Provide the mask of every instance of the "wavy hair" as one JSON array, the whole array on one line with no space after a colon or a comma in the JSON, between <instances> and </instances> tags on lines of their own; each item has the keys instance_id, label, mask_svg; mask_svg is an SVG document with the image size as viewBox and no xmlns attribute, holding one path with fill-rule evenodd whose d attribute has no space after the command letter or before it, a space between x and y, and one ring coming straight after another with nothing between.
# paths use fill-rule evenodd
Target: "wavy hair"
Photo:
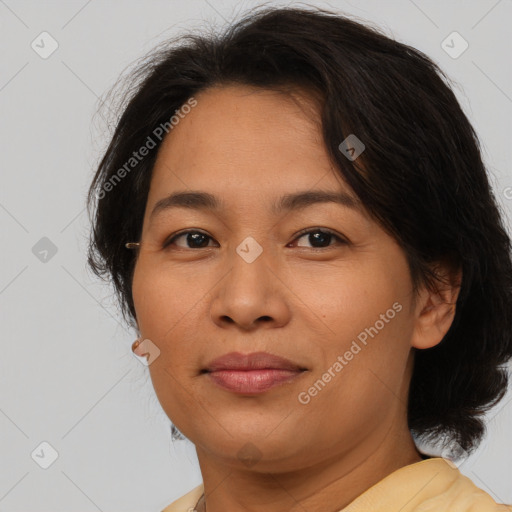
<instances>
[{"instance_id":1,"label":"wavy hair","mask_svg":"<svg viewBox=\"0 0 512 512\"><path fill-rule=\"evenodd\" d=\"M149 187L158 147L142 159L112 187L112 179L154 131L165 123L193 95L217 85L240 84L275 90L302 88L321 98L321 121L325 145L338 171L377 222L398 241L407 256L414 288L437 285L434 263L448 259L463 272L454 321L441 343L430 349L416 351L408 403L408 427L418 438L431 441L446 436L468 452L475 448L485 431L482 415L502 398L506 391L508 374L503 365L512 357L512 277L511 244L486 173L478 137L454 95L450 81L432 60L416 49L388 37L377 28L323 8L263 8L250 11L220 33L186 34L164 43L139 62L121 99L121 115L91 184L87 200L92 226L87 263L97 276L112 280L125 319L135 326L132 280L137 252L125 250L125 241L139 240ZM338 145L350 134L355 134L367 148L354 162L342 155Z\"/></svg>"}]
</instances>

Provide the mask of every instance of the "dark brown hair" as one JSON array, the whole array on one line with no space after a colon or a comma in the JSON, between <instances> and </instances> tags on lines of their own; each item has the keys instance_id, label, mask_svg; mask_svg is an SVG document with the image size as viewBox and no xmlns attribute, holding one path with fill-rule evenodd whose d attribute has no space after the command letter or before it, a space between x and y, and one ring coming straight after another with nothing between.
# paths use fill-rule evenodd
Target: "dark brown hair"
<instances>
[{"instance_id":1,"label":"dark brown hair","mask_svg":"<svg viewBox=\"0 0 512 512\"><path fill-rule=\"evenodd\" d=\"M428 350L417 350L409 395L408 416L410 430L419 438L432 440L446 435L469 452L484 435L483 413L503 397L507 386L507 371L502 367L512 356L512 278L511 245L483 165L478 138L452 91L449 80L437 66L420 51L389 38L376 29L333 12L315 8L267 8L251 11L220 34L190 34L167 43L147 57L132 75L123 110L110 143L100 163L89 190L88 205L93 224L88 261L95 274L112 279L125 318L133 324L135 316L131 285L137 251L126 250L125 242L139 240L151 176L158 146L113 184L113 178L158 126L162 126L195 94L212 86L235 83L270 89L297 87L316 92L322 99L321 119L325 144L341 175L380 225L398 241L407 256L416 291L419 284L435 285L434 263L447 258L464 272L453 324L440 344ZM351 133L365 143L365 151L353 162L340 152L339 145Z\"/></svg>"}]
</instances>

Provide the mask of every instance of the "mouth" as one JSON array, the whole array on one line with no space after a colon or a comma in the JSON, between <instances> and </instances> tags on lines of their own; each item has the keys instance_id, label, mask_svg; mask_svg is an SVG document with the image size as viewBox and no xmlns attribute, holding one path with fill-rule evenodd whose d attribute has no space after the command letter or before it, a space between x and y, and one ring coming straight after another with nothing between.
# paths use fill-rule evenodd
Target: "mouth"
<instances>
[{"instance_id":1,"label":"mouth","mask_svg":"<svg viewBox=\"0 0 512 512\"><path fill-rule=\"evenodd\" d=\"M244 354L232 352L214 360L207 367L200 372L206 375L216 385L226 390L239 394L258 394L301 376L308 369L287 359L264 352L258 352L250 354Z\"/></svg>"}]
</instances>

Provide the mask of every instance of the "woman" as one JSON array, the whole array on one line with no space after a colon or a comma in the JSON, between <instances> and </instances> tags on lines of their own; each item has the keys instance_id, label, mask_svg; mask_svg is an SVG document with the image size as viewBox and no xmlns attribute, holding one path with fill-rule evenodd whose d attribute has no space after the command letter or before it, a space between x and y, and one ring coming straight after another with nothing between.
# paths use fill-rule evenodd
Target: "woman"
<instances>
[{"instance_id":1,"label":"woman","mask_svg":"<svg viewBox=\"0 0 512 512\"><path fill-rule=\"evenodd\" d=\"M511 246L487 178L476 135L441 71L424 54L344 17L321 9L269 8L252 12L221 35L193 36L163 47L140 66L109 146L89 190L89 206L95 208L89 262L96 274L113 279L125 317L139 334L132 350L147 358L154 389L164 410L174 424L196 447L203 483L166 508L164 512L245 510L258 511L492 511L512 509L493 500L443 457L430 457L418 449L418 441L441 442L446 451L471 453L485 434L482 414L503 397L507 384L506 362L512 357L512 277Z\"/></svg>"}]
</instances>

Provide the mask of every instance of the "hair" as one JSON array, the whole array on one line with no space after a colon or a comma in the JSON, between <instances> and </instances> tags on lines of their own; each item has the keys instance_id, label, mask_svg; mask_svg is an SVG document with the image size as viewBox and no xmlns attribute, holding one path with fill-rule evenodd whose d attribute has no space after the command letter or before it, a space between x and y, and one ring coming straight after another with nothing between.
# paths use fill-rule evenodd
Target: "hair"
<instances>
[{"instance_id":1,"label":"hair","mask_svg":"<svg viewBox=\"0 0 512 512\"><path fill-rule=\"evenodd\" d=\"M411 433L421 440L431 441L445 437L470 453L486 433L482 416L505 395L509 377L504 365L512 356L512 277L511 244L483 164L479 139L456 99L446 75L422 52L386 36L377 29L337 13L317 8L266 8L250 11L219 33L185 34L156 48L133 70L113 136L99 164L88 193L87 206L93 226L89 242L88 264L97 276L112 280L123 316L133 327L136 320L132 291L132 278L138 252L125 249L125 242L139 240L153 168L160 143L127 171L126 166L134 151L143 146L158 126L168 126L170 117L195 94L212 87L236 84L274 90L302 89L321 98L320 113L324 142L336 168L376 221L400 244L408 260L415 294L421 284L433 289L441 280L435 269L436 262L447 261L463 272L454 320L442 341L432 349L416 350L408 400L408 422ZM365 144L365 151L354 161L340 152L340 143L351 133Z\"/></svg>"}]
</instances>

